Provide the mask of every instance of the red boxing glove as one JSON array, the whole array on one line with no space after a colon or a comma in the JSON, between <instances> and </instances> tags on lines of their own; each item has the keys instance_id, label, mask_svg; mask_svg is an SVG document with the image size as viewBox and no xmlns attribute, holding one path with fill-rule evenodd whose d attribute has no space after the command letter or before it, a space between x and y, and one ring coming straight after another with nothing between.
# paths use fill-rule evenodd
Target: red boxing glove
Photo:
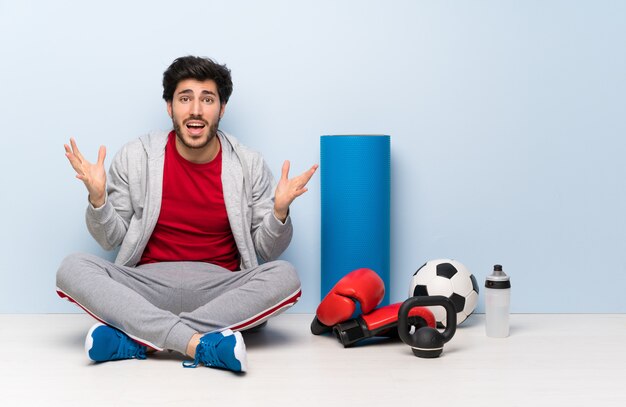
<instances>
[{"instance_id":1,"label":"red boxing glove","mask_svg":"<svg viewBox=\"0 0 626 407\"><path fill-rule=\"evenodd\" d=\"M330 332L335 324L352 318L357 308L357 302L360 306L362 313L368 313L375 309L383 299L385 291L383 281L372 269L362 268L353 271L349 273L336 283L336 284L321 302L317 309L316 316L311 325L311 332L316 335L326 332Z\"/></svg>"},{"instance_id":2,"label":"red boxing glove","mask_svg":"<svg viewBox=\"0 0 626 407\"><path fill-rule=\"evenodd\" d=\"M402 303L397 303L382 307L377 309L366 315L362 315L354 319L335 325L333 329L335 335L344 346L348 347L361 340L375 336L397 336L397 329L398 313ZM418 329L427 326L434 328L437 324L433 313L427 307L415 307L410 310L409 314L408 323Z\"/></svg>"}]
</instances>

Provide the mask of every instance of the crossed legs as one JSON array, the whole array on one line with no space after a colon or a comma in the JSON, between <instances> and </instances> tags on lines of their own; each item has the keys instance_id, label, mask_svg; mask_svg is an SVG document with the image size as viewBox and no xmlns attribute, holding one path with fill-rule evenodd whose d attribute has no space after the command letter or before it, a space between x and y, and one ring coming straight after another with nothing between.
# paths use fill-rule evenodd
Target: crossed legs
<instances>
[{"instance_id":1,"label":"crossed legs","mask_svg":"<svg viewBox=\"0 0 626 407\"><path fill-rule=\"evenodd\" d=\"M192 356L201 334L228 329L238 331L248 329L260 324L296 303L300 295L300 283L294 268L290 263L281 260L266 263L251 269L234 272L207 263L191 262L175 262L150 264L137 267L119 266L93 255L85 254L74 254L65 258L57 273L57 291L60 296L76 303L96 319L122 331L138 342L158 350L168 349Z\"/></svg>"}]
</instances>

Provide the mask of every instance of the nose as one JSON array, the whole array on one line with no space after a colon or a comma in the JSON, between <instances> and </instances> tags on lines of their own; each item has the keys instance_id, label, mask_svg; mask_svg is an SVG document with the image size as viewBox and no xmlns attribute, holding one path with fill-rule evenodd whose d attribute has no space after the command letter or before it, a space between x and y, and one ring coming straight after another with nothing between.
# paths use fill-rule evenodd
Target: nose
<instances>
[{"instance_id":1,"label":"nose","mask_svg":"<svg viewBox=\"0 0 626 407\"><path fill-rule=\"evenodd\" d=\"M199 99L195 99L192 103L191 110L191 114L195 115L200 116L202 115L202 111L201 102Z\"/></svg>"}]
</instances>

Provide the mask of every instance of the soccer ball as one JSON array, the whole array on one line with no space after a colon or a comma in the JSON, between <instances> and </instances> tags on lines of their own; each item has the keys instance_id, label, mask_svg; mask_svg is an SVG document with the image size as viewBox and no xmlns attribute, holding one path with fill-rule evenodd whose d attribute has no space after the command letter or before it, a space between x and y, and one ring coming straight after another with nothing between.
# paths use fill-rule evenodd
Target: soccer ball
<instances>
[{"instance_id":1,"label":"soccer ball","mask_svg":"<svg viewBox=\"0 0 626 407\"><path fill-rule=\"evenodd\" d=\"M408 296L427 296L440 295L450 298L457 312L457 324L462 323L477 307L479 287L475 278L464 265L455 260L447 259L438 259L429 261L419 268L412 277ZM439 326L445 326L446 320L446 310L440 306L433 306L429 309L433 312Z\"/></svg>"}]
</instances>

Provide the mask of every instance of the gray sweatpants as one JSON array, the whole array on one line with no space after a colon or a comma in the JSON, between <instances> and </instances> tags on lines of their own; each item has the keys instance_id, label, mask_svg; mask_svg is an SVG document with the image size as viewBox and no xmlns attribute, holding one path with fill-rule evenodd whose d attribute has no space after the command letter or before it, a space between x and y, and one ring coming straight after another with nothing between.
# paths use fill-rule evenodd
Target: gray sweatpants
<instances>
[{"instance_id":1,"label":"gray sweatpants","mask_svg":"<svg viewBox=\"0 0 626 407\"><path fill-rule=\"evenodd\" d=\"M294 304L300 296L300 282L294 268L290 263L280 260L266 263L250 269L233 272L212 264L197 262L175 262L148 264L136 267L120 266L90 254L74 254L65 258L57 273L57 291L60 296L76 303L95 318L124 332L137 341L159 350L166 349L174 350L185 354L187 345L194 333L205 333L223 329L244 330L258 325Z\"/></svg>"}]
</instances>

